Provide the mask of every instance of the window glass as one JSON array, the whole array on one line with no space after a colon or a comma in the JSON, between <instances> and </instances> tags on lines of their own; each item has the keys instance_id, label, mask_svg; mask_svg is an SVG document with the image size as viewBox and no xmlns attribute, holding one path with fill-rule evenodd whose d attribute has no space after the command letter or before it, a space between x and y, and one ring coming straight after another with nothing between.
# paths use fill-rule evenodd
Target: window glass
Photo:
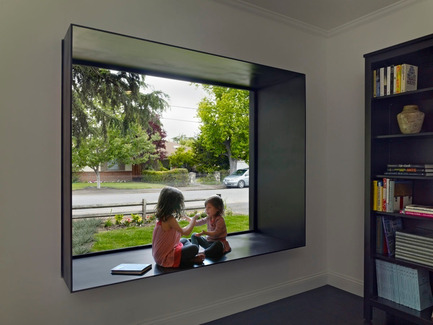
<instances>
[{"instance_id":1,"label":"window glass","mask_svg":"<svg viewBox=\"0 0 433 325\"><path fill-rule=\"evenodd\" d=\"M183 190L187 214L204 213L204 200L211 195L220 195L225 203L225 216L229 234L250 230L248 174L249 148L249 91L187 82L81 65L73 65L72 145L73 179L72 189L73 241L73 255L151 244L152 233L155 221L154 210L160 191L164 186L173 186ZM230 183L225 181L229 175L237 175L245 177Z\"/></svg>"}]
</instances>

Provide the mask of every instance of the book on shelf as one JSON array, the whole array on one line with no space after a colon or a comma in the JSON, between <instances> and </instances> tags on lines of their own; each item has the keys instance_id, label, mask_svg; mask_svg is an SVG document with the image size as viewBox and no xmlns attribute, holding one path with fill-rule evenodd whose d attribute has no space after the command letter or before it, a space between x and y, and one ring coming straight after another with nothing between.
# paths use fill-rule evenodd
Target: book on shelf
<instances>
[{"instance_id":1,"label":"book on shelf","mask_svg":"<svg viewBox=\"0 0 433 325\"><path fill-rule=\"evenodd\" d=\"M392 168L416 168L433 169L433 164L431 163L418 163L416 164L409 163L405 164L387 164L387 169Z\"/></svg>"},{"instance_id":2,"label":"book on shelf","mask_svg":"<svg viewBox=\"0 0 433 325\"><path fill-rule=\"evenodd\" d=\"M409 204L404 208L402 212L407 215L410 215L424 217L433 217L433 207L431 206L419 205Z\"/></svg>"},{"instance_id":3,"label":"book on shelf","mask_svg":"<svg viewBox=\"0 0 433 325\"><path fill-rule=\"evenodd\" d=\"M382 206L381 211L387 212L387 208L388 188L388 179L383 177L382 199L381 197L382 202Z\"/></svg>"},{"instance_id":4,"label":"book on shelf","mask_svg":"<svg viewBox=\"0 0 433 325\"><path fill-rule=\"evenodd\" d=\"M372 184L373 201L372 208L374 211L385 212L397 212L403 209L407 205L412 203L412 192L413 182L409 180L397 180L389 178L383 178L380 180L374 180Z\"/></svg>"},{"instance_id":5,"label":"book on shelf","mask_svg":"<svg viewBox=\"0 0 433 325\"><path fill-rule=\"evenodd\" d=\"M419 311L427 308L433 305L433 298L430 283L429 272L426 270L412 268L377 259L376 260L376 268L377 290L378 296Z\"/></svg>"},{"instance_id":6,"label":"book on shelf","mask_svg":"<svg viewBox=\"0 0 433 325\"><path fill-rule=\"evenodd\" d=\"M397 231L396 234L397 235L408 238L417 239L424 242L427 241L433 243L433 230L428 229L419 227L415 228L407 229L401 231Z\"/></svg>"},{"instance_id":7,"label":"book on shelf","mask_svg":"<svg viewBox=\"0 0 433 325\"><path fill-rule=\"evenodd\" d=\"M433 266L433 231L428 229L420 228L410 229L400 230L396 231L395 238L396 243L395 246L395 256L396 258L413 262L429 266Z\"/></svg>"},{"instance_id":8,"label":"book on shelf","mask_svg":"<svg viewBox=\"0 0 433 325\"><path fill-rule=\"evenodd\" d=\"M406 205L405 210L414 211L425 212L429 212L433 213L433 206L421 205L413 204L411 204L407 206Z\"/></svg>"},{"instance_id":9,"label":"book on shelf","mask_svg":"<svg viewBox=\"0 0 433 325\"><path fill-rule=\"evenodd\" d=\"M385 94L386 80L385 69L386 68L382 67L379 69L380 79L380 91L379 95L382 96L386 95Z\"/></svg>"},{"instance_id":10,"label":"book on shelf","mask_svg":"<svg viewBox=\"0 0 433 325\"><path fill-rule=\"evenodd\" d=\"M373 79L374 77L373 84L373 93L374 97L379 97L380 95L380 69L375 69L373 72Z\"/></svg>"},{"instance_id":11,"label":"book on shelf","mask_svg":"<svg viewBox=\"0 0 433 325\"><path fill-rule=\"evenodd\" d=\"M383 222L381 217L377 217L376 220L376 253L379 254L384 255L388 255L388 250L383 228Z\"/></svg>"},{"instance_id":12,"label":"book on shelf","mask_svg":"<svg viewBox=\"0 0 433 325\"><path fill-rule=\"evenodd\" d=\"M412 172L408 171L404 172L396 171L386 171L384 174L388 176L433 176L433 172Z\"/></svg>"},{"instance_id":13,"label":"book on shelf","mask_svg":"<svg viewBox=\"0 0 433 325\"><path fill-rule=\"evenodd\" d=\"M412 91L417 90L418 68L418 67L413 65L407 64L402 64L401 69L401 92Z\"/></svg>"},{"instance_id":14,"label":"book on shelf","mask_svg":"<svg viewBox=\"0 0 433 325\"><path fill-rule=\"evenodd\" d=\"M392 66L387 66L386 69L386 95L390 95L393 94L393 87L392 74L391 72L393 68Z\"/></svg>"},{"instance_id":15,"label":"book on shelf","mask_svg":"<svg viewBox=\"0 0 433 325\"><path fill-rule=\"evenodd\" d=\"M394 81L393 79L394 87L394 94L397 94L401 92L401 65L395 65L394 68Z\"/></svg>"},{"instance_id":16,"label":"book on shelf","mask_svg":"<svg viewBox=\"0 0 433 325\"><path fill-rule=\"evenodd\" d=\"M404 63L404 64L385 66L378 69L373 70L373 96L376 97L402 93L404 92L416 90L417 89L418 73L418 67L414 65Z\"/></svg>"},{"instance_id":17,"label":"book on shelf","mask_svg":"<svg viewBox=\"0 0 433 325\"><path fill-rule=\"evenodd\" d=\"M395 237L396 231L402 230L403 226L402 219L399 217L395 217L382 216L383 229L384 237L386 241L387 250L388 252L388 256L394 256L395 254Z\"/></svg>"},{"instance_id":18,"label":"book on shelf","mask_svg":"<svg viewBox=\"0 0 433 325\"><path fill-rule=\"evenodd\" d=\"M433 218L433 213L420 212L414 211L409 211L403 210L403 211L405 215L409 215L421 217L426 217Z\"/></svg>"},{"instance_id":19,"label":"book on shelf","mask_svg":"<svg viewBox=\"0 0 433 325\"><path fill-rule=\"evenodd\" d=\"M389 164L388 163L386 171L383 173L388 176L433 176L433 169L432 164Z\"/></svg>"},{"instance_id":20,"label":"book on shelf","mask_svg":"<svg viewBox=\"0 0 433 325\"><path fill-rule=\"evenodd\" d=\"M404 172L408 173L417 172L433 172L433 168L425 168L407 167L388 167L387 170L387 172Z\"/></svg>"},{"instance_id":21,"label":"book on shelf","mask_svg":"<svg viewBox=\"0 0 433 325\"><path fill-rule=\"evenodd\" d=\"M412 254L416 256L421 255L426 258L426 257L431 258L433 257L433 251L432 246L431 244L423 243L417 242L419 243L415 243L415 241L410 239L398 237L398 241L396 240L396 249L397 251L397 247L399 251L404 252L408 254Z\"/></svg>"},{"instance_id":22,"label":"book on shelf","mask_svg":"<svg viewBox=\"0 0 433 325\"><path fill-rule=\"evenodd\" d=\"M141 275L148 271L152 268L152 264L146 264L148 263L143 264L137 263L122 263L111 269L111 274L130 275Z\"/></svg>"}]
</instances>

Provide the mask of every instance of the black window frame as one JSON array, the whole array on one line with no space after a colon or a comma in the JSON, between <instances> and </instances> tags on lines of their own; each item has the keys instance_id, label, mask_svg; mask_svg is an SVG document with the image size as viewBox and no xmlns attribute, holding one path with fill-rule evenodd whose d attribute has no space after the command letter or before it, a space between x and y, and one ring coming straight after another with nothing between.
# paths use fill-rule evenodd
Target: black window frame
<instances>
[{"instance_id":1,"label":"black window frame","mask_svg":"<svg viewBox=\"0 0 433 325\"><path fill-rule=\"evenodd\" d=\"M92 281L91 276L101 278L97 271L86 274L74 274L79 268L75 265L96 258L110 258L110 254L119 254L119 251L76 259L72 255L71 123L72 64L81 64L187 81L250 90L250 168L251 172L249 196L250 232L237 235L246 245L245 253L222 262L306 246L305 196L306 110L306 78L304 74L156 42L120 34L72 24L69 28L62 42L62 256L62 276L71 292L128 281L126 277L113 279L107 269L106 279L101 282ZM165 272L152 272L143 278L150 278L154 275L160 275ZM131 254L139 248L122 249L127 254ZM80 277L85 283L75 284ZM261 249L251 249L259 243Z\"/></svg>"}]
</instances>

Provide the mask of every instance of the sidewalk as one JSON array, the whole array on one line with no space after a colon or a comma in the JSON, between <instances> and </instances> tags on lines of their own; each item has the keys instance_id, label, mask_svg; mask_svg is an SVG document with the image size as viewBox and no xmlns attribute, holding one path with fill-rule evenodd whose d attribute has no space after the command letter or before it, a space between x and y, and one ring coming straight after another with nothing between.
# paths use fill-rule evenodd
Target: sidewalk
<instances>
[{"instance_id":1,"label":"sidewalk","mask_svg":"<svg viewBox=\"0 0 433 325\"><path fill-rule=\"evenodd\" d=\"M75 190L73 192L74 195L82 195L92 193L94 194L99 193L101 194L110 192L123 193L156 193L160 192L162 188L144 189L123 189L109 188L103 187L102 183L100 190L95 187L91 187L83 189ZM185 187L176 187L183 192L186 191L211 190L214 189L225 189L225 186L223 184L219 185L210 185L199 184L195 184Z\"/></svg>"}]
</instances>

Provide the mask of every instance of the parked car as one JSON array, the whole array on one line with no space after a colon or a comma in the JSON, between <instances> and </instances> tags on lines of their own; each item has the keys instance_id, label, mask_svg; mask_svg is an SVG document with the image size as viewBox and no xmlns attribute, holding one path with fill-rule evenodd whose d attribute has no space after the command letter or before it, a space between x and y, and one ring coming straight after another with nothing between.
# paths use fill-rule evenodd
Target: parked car
<instances>
[{"instance_id":1,"label":"parked car","mask_svg":"<svg viewBox=\"0 0 433 325\"><path fill-rule=\"evenodd\" d=\"M243 169L239 169L230 175L224 178L223 182L226 186L227 187L235 187L242 188L245 186L249 186L249 171L248 167Z\"/></svg>"}]
</instances>

